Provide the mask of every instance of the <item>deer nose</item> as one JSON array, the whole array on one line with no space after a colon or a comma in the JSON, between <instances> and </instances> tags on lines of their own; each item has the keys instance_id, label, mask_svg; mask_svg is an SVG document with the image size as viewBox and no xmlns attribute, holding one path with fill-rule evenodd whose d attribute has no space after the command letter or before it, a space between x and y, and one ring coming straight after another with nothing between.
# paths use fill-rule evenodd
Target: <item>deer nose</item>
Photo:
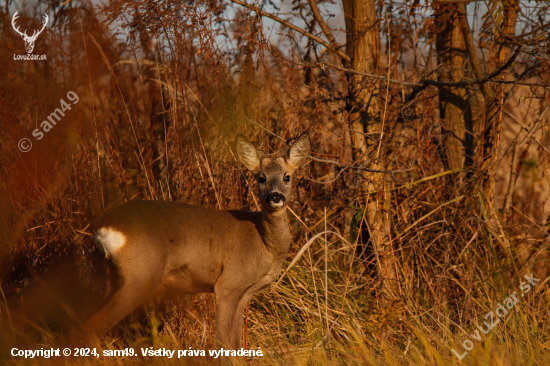
<instances>
[{"instance_id":1,"label":"deer nose","mask_svg":"<svg viewBox=\"0 0 550 366\"><path fill-rule=\"evenodd\" d=\"M286 200L286 198L281 194L277 192L273 192L268 195L268 202L279 203L280 201L285 202Z\"/></svg>"}]
</instances>

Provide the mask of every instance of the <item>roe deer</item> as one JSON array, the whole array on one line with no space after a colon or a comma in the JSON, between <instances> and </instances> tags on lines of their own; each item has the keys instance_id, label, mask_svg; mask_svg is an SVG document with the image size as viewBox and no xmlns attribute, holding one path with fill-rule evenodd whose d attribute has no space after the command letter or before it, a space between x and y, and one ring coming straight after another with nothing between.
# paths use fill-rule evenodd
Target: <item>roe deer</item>
<instances>
[{"instance_id":1,"label":"roe deer","mask_svg":"<svg viewBox=\"0 0 550 366\"><path fill-rule=\"evenodd\" d=\"M241 349L242 324L244 308L254 295L271 284L279 275L291 241L290 231L287 219L286 207L291 192L292 176L296 169L305 162L308 156L310 144L308 134L303 134L287 152L284 158L262 158L250 142L241 135L237 135L236 146L238 160L255 174L262 208L261 213L235 210L215 210L183 203L163 201L132 201L118 207L104 218L95 236L95 244L110 260L119 278L116 288L112 290L105 306L87 322L87 330L105 330L113 326L158 291L172 291L189 294L214 291L216 299L216 336L218 346L233 349Z\"/></svg>"}]
</instances>

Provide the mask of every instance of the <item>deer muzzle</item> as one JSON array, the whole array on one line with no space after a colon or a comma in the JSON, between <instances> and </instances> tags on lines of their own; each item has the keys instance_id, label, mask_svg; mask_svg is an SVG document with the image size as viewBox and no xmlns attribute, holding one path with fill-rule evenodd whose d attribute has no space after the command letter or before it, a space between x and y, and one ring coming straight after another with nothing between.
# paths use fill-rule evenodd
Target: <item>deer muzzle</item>
<instances>
[{"instance_id":1,"label":"deer muzzle","mask_svg":"<svg viewBox=\"0 0 550 366\"><path fill-rule=\"evenodd\" d=\"M286 201L286 197L283 195L277 192L273 192L268 195L267 200L267 201L271 207L275 208L282 207Z\"/></svg>"}]
</instances>

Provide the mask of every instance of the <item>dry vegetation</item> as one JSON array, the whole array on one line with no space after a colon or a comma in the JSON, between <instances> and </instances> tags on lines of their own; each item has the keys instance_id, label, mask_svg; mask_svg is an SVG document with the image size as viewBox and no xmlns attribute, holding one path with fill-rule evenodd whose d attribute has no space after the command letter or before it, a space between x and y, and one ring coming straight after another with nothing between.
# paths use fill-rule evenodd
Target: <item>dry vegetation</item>
<instances>
[{"instance_id":1,"label":"dry vegetation","mask_svg":"<svg viewBox=\"0 0 550 366\"><path fill-rule=\"evenodd\" d=\"M99 363L106 359L68 357L30 361L9 356L12 347L32 349L75 346L115 349L149 347L208 349L213 346L214 298L211 294L187 296L143 307L94 345L79 343L70 330L94 311L105 287L105 265L92 242L99 218L112 207L134 199L176 200L219 209L258 209L253 177L236 164L233 143L236 133L243 133L267 154L279 152L300 132L310 131L313 160L299 172L289 215L294 240L283 268L287 268L306 243L311 244L276 284L250 302L244 321L247 348L263 348L266 357L251 364L370 364L453 365L457 364L542 365L550 363L550 293L542 283L548 278L550 123L545 109L549 102L549 5L543 1L517 2L512 0L469 3L467 12L481 15L469 18L475 44L469 45L460 11L464 4L410 1L343 0L343 8L357 15L343 19L341 4L298 0L286 4L280 16L324 41L326 45L279 24L274 26L249 8L217 1L123 0L96 9L88 2L7 2L1 9L0 66L0 218L1 304L0 364ZM531 271L542 281L489 333L478 341L469 336L485 321L484 316L516 290ZM51 14L51 24L36 43L34 54L47 54L48 61L14 61L13 54L25 54L24 43L11 27L11 16L19 8L23 28L35 29L44 10ZM71 90L81 98L39 142L31 135ZM212 359L125 358L106 360L111 363L209 364ZM341 12L329 22L334 34L338 28L348 30L344 47L322 27L330 12ZM377 22L361 31L359 5L372 6ZM465 339L473 340L474 349L460 362L450 349L463 353ZM32 140L32 150L23 154L16 145L23 136ZM487 77L486 83L448 84ZM358 60L359 53L375 55L370 61Z\"/></svg>"}]
</instances>

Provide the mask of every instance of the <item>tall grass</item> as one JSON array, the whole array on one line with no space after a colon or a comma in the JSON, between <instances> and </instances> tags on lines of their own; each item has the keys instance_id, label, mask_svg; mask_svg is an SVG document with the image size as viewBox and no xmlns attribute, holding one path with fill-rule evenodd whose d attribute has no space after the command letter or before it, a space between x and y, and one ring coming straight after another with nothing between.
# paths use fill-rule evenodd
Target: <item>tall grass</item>
<instances>
[{"instance_id":1,"label":"tall grass","mask_svg":"<svg viewBox=\"0 0 550 366\"><path fill-rule=\"evenodd\" d=\"M23 349L92 347L98 350L139 348L206 349L214 347L214 295L182 296L144 305L102 338L84 341L72 330L96 310L105 288L106 265L92 243L100 216L113 207L132 199L176 200L219 209L258 210L254 179L237 165L232 144L236 133L243 133L258 143L265 154L277 152L287 145L273 134L289 139L305 129L311 132L314 156L351 163L351 150L344 102L336 97L346 91L344 75L323 73L277 62L277 49L264 53L257 25L242 19L228 27L236 34L234 53L225 53L213 46L212 19L189 16L187 33L200 32L200 42L185 42L177 22L144 29L142 24L155 24L156 15L173 16L172 9L151 5L146 21L132 25L126 42L116 41L90 6L68 4L51 8L67 26L53 25L65 44L56 43L56 36L37 45L37 52L52 55L51 64L16 65L7 57L22 45L19 39L4 30L1 61L6 77L0 84L1 137L0 164L0 229L2 249L0 360L6 364L211 364L212 358L119 357L113 358L74 357L25 359L10 356L12 347ZM516 196L511 215L504 215L496 205L501 191L486 189L484 171L444 170L437 146L438 133L432 97L417 101L414 122L403 120L398 89L387 93L387 131L382 150L388 165L405 160L413 170L399 176L404 182L383 179L376 191L361 197L356 185L371 176L313 161L298 173L288 217L294 239L283 268L288 268L271 288L253 298L245 315L245 348L263 350L265 356L247 360L251 364L456 365L460 364L543 365L550 361L549 296L546 286L548 234L544 215ZM16 141L29 135L58 105L70 89L78 94L81 101L27 153L19 152ZM487 335L480 332L480 341L471 338L488 313L510 296L531 273L541 280ZM379 201L377 215L388 215L392 230L382 254L369 245L365 209L367 200ZM106 8L107 19L118 19L131 1ZM462 355L464 340L473 341L473 347L461 362L451 349ZM541 165L536 174L548 176Z\"/></svg>"}]
</instances>

